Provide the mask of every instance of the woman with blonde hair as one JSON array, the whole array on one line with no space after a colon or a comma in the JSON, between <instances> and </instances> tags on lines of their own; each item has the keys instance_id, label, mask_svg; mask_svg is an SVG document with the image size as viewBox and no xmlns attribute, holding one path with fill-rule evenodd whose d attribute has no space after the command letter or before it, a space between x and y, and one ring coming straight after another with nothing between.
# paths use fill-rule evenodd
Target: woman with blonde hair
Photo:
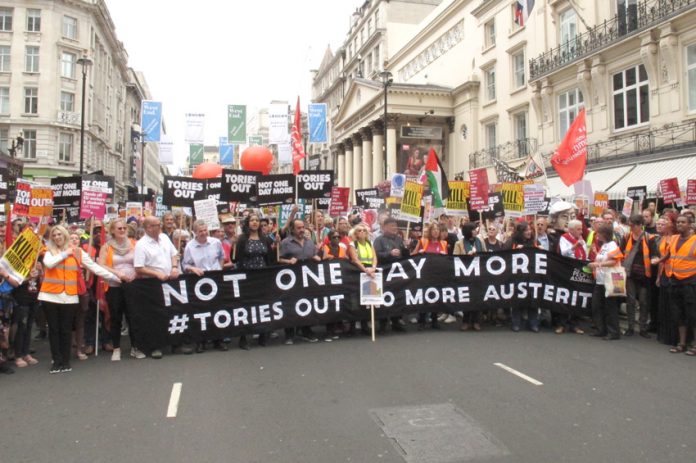
<instances>
[{"instance_id":1,"label":"woman with blonde hair","mask_svg":"<svg viewBox=\"0 0 696 463\"><path fill-rule=\"evenodd\" d=\"M374 276L378 262L376 253L369 238L369 229L365 224L359 223L352 228L348 235L351 241L348 250L348 257L350 261L360 269L360 271L365 273L372 277ZM368 335L367 324L367 320L361 320L361 332ZM380 332L386 331L386 319L380 319ZM355 333L355 322L351 322L350 333Z\"/></svg>"},{"instance_id":2,"label":"woman with blonde hair","mask_svg":"<svg viewBox=\"0 0 696 463\"><path fill-rule=\"evenodd\" d=\"M133 263L134 257L135 240L128 237L128 227L124 219L119 218L112 221L109 225L110 238L100 249L98 263L103 267L114 274L123 282L131 282L136 275ZM129 316L124 291L119 282L109 282L105 292L111 321L110 333L113 346L111 361L121 361L121 332L123 316L129 322ZM130 356L143 360L146 356L135 347L137 335L134 331L132 325L128 323L131 343Z\"/></svg>"},{"instance_id":3,"label":"woman with blonde hair","mask_svg":"<svg viewBox=\"0 0 696 463\"><path fill-rule=\"evenodd\" d=\"M49 373L68 372L72 370L70 363L72 327L78 305L78 275L82 268L89 270L97 276L110 281L119 281L117 277L94 262L80 247L70 243L69 234L65 227L59 225L52 227L43 260L45 271L38 298L43 304L49 328L49 337L52 360L52 364Z\"/></svg>"}]
</instances>

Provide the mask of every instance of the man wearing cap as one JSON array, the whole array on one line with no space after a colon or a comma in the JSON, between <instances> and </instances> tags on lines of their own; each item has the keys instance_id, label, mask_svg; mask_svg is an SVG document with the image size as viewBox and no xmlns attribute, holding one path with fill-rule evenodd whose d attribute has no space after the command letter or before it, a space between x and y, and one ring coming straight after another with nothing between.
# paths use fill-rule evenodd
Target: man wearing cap
<instances>
[{"instance_id":1,"label":"man wearing cap","mask_svg":"<svg viewBox=\"0 0 696 463\"><path fill-rule=\"evenodd\" d=\"M224 234L223 243L227 244L231 248L229 249L234 249L237 239L237 222L234 216L229 215L222 218L221 222L223 226Z\"/></svg>"}]
</instances>

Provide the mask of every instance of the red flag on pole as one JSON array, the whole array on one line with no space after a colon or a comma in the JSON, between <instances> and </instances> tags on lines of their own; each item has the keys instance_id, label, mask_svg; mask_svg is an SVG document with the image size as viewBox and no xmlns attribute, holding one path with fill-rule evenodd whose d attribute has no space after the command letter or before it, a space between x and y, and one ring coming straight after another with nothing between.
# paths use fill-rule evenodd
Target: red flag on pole
<instances>
[{"instance_id":1,"label":"red flag on pole","mask_svg":"<svg viewBox=\"0 0 696 463\"><path fill-rule=\"evenodd\" d=\"M298 96L294 119L291 132L292 155L293 163L293 172L296 176L301 169L300 165L300 161L306 157L306 154L302 142L302 136L301 132L302 128L301 122L300 101L299 96Z\"/></svg>"},{"instance_id":2,"label":"red flag on pole","mask_svg":"<svg viewBox=\"0 0 696 463\"><path fill-rule=\"evenodd\" d=\"M551 163L565 185L570 186L583 178L587 160L587 145L585 113L584 107L579 113L559 146L557 152L551 157Z\"/></svg>"}]
</instances>

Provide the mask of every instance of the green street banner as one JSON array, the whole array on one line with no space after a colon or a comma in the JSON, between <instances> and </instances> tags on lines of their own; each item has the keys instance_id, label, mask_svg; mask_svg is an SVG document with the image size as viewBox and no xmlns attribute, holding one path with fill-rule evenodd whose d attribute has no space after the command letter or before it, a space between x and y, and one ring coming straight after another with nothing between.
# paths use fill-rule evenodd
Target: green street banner
<instances>
[{"instance_id":1,"label":"green street banner","mask_svg":"<svg viewBox=\"0 0 696 463\"><path fill-rule=\"evenodd\" d=\"M200 144L190 144L189 147L189 164L191 167L196 166L204 162L204 145Z\"/></svg>"},{"instance_id":2,"label":"green street banner","mask_svg":"<svg viewBox=\"0 0 696 463\"><path fill-rule=\"evenodd\" d=\"M233 144L244 144L247 142L246 129L246 105L228 105L228 143Z\"/></svg>"}]
</instances>

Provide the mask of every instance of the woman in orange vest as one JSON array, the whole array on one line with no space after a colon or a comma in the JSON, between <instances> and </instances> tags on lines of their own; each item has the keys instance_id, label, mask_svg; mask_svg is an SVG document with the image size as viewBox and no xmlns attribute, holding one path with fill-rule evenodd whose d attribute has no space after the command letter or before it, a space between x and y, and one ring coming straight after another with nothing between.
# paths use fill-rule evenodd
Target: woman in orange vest
<instances>
[{"instance_id":1,"label":"woman in orange vest","mask_svg":"<svg viewBox=\"0 0 696 463\"><path fill-rule=\"evenodd\" d=\"M336 229L331 229L326 236L326 240L328 240L328 244L324 244L322 248L322 260L344 260L348 259L347 246L342 242L340 233ZM341 324L340 322L336 323L330 323L326 325L327 336L329 336L333 339L337 339L339 338L338 334L340 330ZM354 333L354 321L351 324L351 333Z\"/></svg>"},{"instance_id":2,"label":"woman in orange vest","mask_svg":"<svg viewBox=\"0 0 696 463\"><path fill-rule=\"evenodd\" d=\"M656 280L656 288L651 288L658 291L658 307L657 338L659 342L672 346L677 345L678 337L676 325L676 321L671 319L671 313L669 303L669 279L665 273L665 262L661 262L663 257L667 255L667 251L671 237L674 233L676 228L676 213L672 212L667 212L660 217L656 222L656 228L657 234L655 243L660 257L654 257L650 262L654 264L658 264Z\"/></svg>"},{"instance_id":3,"label":"woman in orange vest","mask_svg":"<svg viewBox=\"0 0 696 463\"><path fill-rule=\"evenodd\" d=\"M423 236L419 241L411 255L426 254L431 254L448 255L448 244L446 240L441 240L440 236L446 236L447 229L446 225L433 222L425 228ZM431 327L434 329L440 329L437 312L431 312ZM419 325L418 329L423 330L426 326L426 312L419 313L418 321Z\"/></svg>"},{"instance_id":4,"label":"woman in orange vest","mask_svg":"<svg viewBox=\"0 0 696 463\"><path fill-rule=\"evenodd\" d=\"M127 236L128 228L124 219L115 219L109 225L109 231L111 238L101 247L98 262L103 267L111 272L124 282L131 282L135 277L135 270L133 265L135 241ZM106 298L111 321L110 334L113 345L111 361L121 361L121 337L122 319L124 315L128 323L131 345L130 356L141 360L146 357L136 346L137 335L131 323L123 289L120 282L109 282L106 291Z\"/></svg>"},{"instance_id":5,"label":"woman in orange vest","mask_svg":"<svg viewBox=\"0 0 696 463\"><path fill-rule=\"evenodd\" d=\"M89 255L76 246L69 243L69 233L65 227L58 225L52 228L43 261L45 271L38 298L43 304L49 328L49 339L52 358L52 363L49 373L68 372L72 370L70 363L72 329L76 311L78 310L78 272L83 268L90 270L97 276L116 282L119 278L93 262Z\"/></svg>"}]
</instances>

